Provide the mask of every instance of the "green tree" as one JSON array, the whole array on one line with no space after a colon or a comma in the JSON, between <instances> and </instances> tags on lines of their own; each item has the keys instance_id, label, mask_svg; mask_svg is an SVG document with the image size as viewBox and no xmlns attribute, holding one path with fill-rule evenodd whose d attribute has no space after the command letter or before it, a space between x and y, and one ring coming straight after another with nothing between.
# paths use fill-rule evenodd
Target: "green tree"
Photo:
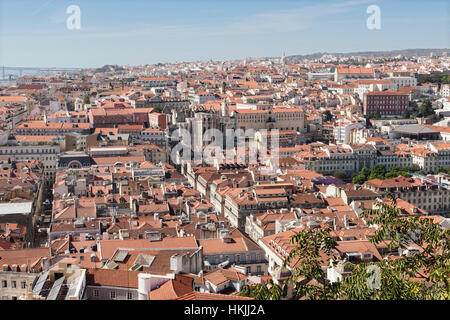
<instances>
[{"instance_id":1,"label":"green tree","mask_svg":"<svg viewBox=\"0 0 450 320\"><path fill-rule=\"evenodd\" d=\"M410 117L410 113L407 107L403 112L402 114L402 118L405 119L409 119Z\"/></svg>"},{"instance_id":2,"label":"green tree","mask_svg":"<svg viewBox=\"0 0 450 320\"><path fill-rule=\"evenodd\" d=\"M366 181L367 181L366 177L361 173L358 174L352 178L352 183L355 184L362 184Z\"/></svg>"},{"instance_id":3,"label":"green tree","mask_svg":"<svg viewBox=\"0 0 450 320\"><path fill-rule=\"evenodd\" d=\"M323 114L324 121L327 122L332 121L333 119L333 115L330 110L326 110Z\"/></svg>"},{"instance_id":4,"label":"green tree","mask_svg":"<svg viewBox=\"0 0 450 320\"><path fill-rule=\"evenodd\" d=\"M325 273L322 268L322 263L327 263L327 259L334 258L333 251L336 247L336 242L326 229L305 229L297 233L291 237L290 243L296 245L283 262L282 269L286 270L290 265L295 264L296 266L283 284L279 285L270 282L270 287L266 284L257 284L252 288L244 287L240 294L244 296L256 297L261 296L266 300L278 300L285 296L287 286L291 286L293 296L297 298L304 298L314 300L335 299L338 293L339 283L332 284L328 281ZM323 259L324 255L328 258Z\"/></svg>"},{"instance_id":5,"label":"green tree","mask_svg":"<svg viewBox=\"0 0 450 320\"><path fill-rule=\"evenodd\" d=\"M389 170L385 175L385 179L389 179L394 178L399 176L403 176L408 178L412 176L406 171L400 170Z\"/></svg>"},{"instance_id":6,"label":"green tree","mask_svg":"<svg viewBox=\"0 0 450 320\"><path fill-rule=\"evenodd\" d=\"M375 235L370 241L375 244L385 243L389 250L399 249L404 252L412 247L418 248L418 252L396 259L389 259L381 261L375 264L380 268L381 286L377 289L370 290L361 286L361 278L367 273L367 265L357 265L351 276L342 282L341 292L349 298L376 299L412 299L416 300L433 299L450 299L448 280L450 273L450 230L444 228L426 216L414 216L404 217L401 210L396 205L396 199L389 194L390 202L378 202L376 209L368 210L361 215L367 219L368 225L378 225ZM360 295L356 294L359 288Z\"/></svg>"},{"instance_id":7,"label":"green tree","mask_svg":"<svg viewBox=\"0 0 450 320\"><path fill-rule=\"evenodd\" d=\"M304 298L314 300L335 299L338 292L339 284L337 283L332 284L327 280L327 276L323 270L322 265L327 264L329 260L335 258L334 253L337 243L326 229L305 229L292 236L290 243L295 245L284 262L283 267L284 269L294 261L298 261L290 276L285 283L293 286L293 295L297 298Z\"/></svg>"},{"instance_id":8,"label":"green tree","mask_svg":"<svg viewBox=\"0 0 450 320\"><path fill-rule=\"evenodd\" d=\"M281 286L275 285L272 279L270 279L267 284L263 284L249 285L244 286L238 296L252 297L258 300L279 300L283 297L283 292Z\"/></svg>"},{"instance_id":9,"label":"green tree","mask_svg":"<svg viewBox=\"0 0 450 320\"><path fill-rule=\"evenodd\" d=\"M436 83L440 85L443 84L449 84L450 82L450 75L443 73L436 73L438 74L434 74L428 75L422 74L418 76L418 84L429 83Z\"/></svg>"},{"instance_id":10,"label":"green tree","mask_svg":"<svg viewBox=\"0 0 450 320\"><path fill-rule=\"evenodd\" d=\"M437 174L442 173L440 172L447 173L448 175L449 170L445 169L445 168L440 166L440 167L437 168L435 172L435 174Z\"/></svg>"},{"instance_id":11,"label":"green tree","mask_svg":"<svg viewBox=\"0 0 450 320\"><path fill-rule=\"evenodd\" d=\"M86 104L90 104L90 99L88 95L86 93L83 97L83 100L82 105L84 106Z\"/></svg>"},{"instance_id":12,"label":"green tree","mask_svg":"<svg viewBox=\"0 0 450 320\"><path fill-rule=\"evenodd\" d=\"M423 100L421 105L418 109L418 116L421 117L425 117L430 116L435 114L433 107L432 109L432 104L430 100L426 99L428 100Z\"/></svg>"},{"instance_id":13,"label":"green tree","mask_svg":"<svg viewBox=\"0 0 450 320\"><path fill-rule=\"evenodd\" d=\"M386 169L384 165L382 165L378 164L380 165L375 165L372 169L370 174L367 179L369 180L376 179L384 179L386 173Z\"/></svg>"},{"instance_id":14,"label":"green tree","mask_svg":"<svg viewBox=\"0 0 450 320\"><path fill-rule=\"evenodd\" d=\"M450 275L450 230L444 228L426 216L403 216L401 210L397 206L395 198L391 194L389 202L377 202L377 207L361 214L367 221L368 225L378 225L374 237L369 240L373 243L386 245L390 251L398 250L403 253L414 247L420 249L413 254L409 253L396 259L384 259L378 262L354 264L349 262L345 263L345 268L351 272L350 276L345 277L341 282L329 283L322 267L329 261L336 263L336 258L334 254L337 244L327 230L321 229L304 229L292 236L290 241L294 246L284 262L283 268L292 267L291 275L282 286L273 285L269 288L278 294L273 295L267 290L260 287L252 290L256 292L265 292L264 299L281 299L279 292L287 285L292 285L295 298L316 299L375 300L429 300L450 299L450 292L448 282ZM369 285L373 276L378 279L373 286ZM245 289L243 295L247 294L252 289Z\"/></svg>"},{"instance_id":15,"label":"green tree","mask_svg":"<svg viewBox=\"0 0 450 320\"><path fill-rule=\"evenodd\" d=\"M371 172L371 170L366 167L363 167L361 171L359 172L367 178L370 174Z\"/></svg>"},{"instance_id":16,"label":"green tree","mask_svg":"<svg viewBox=\"0 0 450 320\"><path fill-rule=\"evenodd\" d=\"M378 164L376 165L372 168L372 173L383 174L386 172L386 167L384 165Z\"/></svg>"},{"instance_id":17,"label":"green tree","mask_svg":"<svg viewBox=\"0 0 450 320\"><path fill-rule=\"evenodd\" d=\"M377 108L376 111L369 114L369 119L373 119L378 120L382 118L381 113L379 108Z\"/></svg>"},{"instance_id":18,"label":"green tree","mask_svg":"<svg viewBox=\"0 0 450 320\"><path fill-rule=\"evenodd\" d=\"M337 178L338 179L342 180L346 180L348 178L346 173L342 171L338 171L334 172L333 176Z\"/></svg>"},{"instance_id":19,"label":"green tree","mask_svg":"<svg viewBox=\"0 0 450 320\"><path fill-rule=\"evenodd\" d=\"M381 117L380 109L378 107L375 112L375 115L376 119L381 119L382 115Z\"/></svg>"}]
</instances>

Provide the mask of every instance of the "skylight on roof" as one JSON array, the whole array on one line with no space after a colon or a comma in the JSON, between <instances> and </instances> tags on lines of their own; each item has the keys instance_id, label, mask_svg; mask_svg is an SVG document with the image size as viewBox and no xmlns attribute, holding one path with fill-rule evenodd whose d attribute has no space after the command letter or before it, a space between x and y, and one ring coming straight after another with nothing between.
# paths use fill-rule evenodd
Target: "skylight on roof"
<instances>
[{"instance_id":1,"label":"skylight on roof","mask_svg":"<svg viewBox=\"0 0 450 320\"><path fill-rule=\"evenodd\" d=\"M115 259L114 258L114 262L116 262L123 263L128 255L128 252L126 251L120 251L117 255Z\"/></svg>"}]
</instances>

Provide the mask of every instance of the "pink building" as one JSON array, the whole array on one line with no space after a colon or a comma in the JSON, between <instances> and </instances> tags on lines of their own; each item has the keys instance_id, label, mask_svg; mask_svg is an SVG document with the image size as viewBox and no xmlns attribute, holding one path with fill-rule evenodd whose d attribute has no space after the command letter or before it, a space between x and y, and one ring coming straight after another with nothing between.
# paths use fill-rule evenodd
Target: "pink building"
<instances>
[{"instance_id":1,"label":"pink building","mask_svg":"<svg viewBox=\"0 0 450 320\"><path fill-rule=\"evenodd\" d=\"M153 110L153 108L140 108L134 109L130 108L124 109L112 109L96 108L89 110L89 122L95 127L113 127L121 124L138 125L144 125L145 123L149 124L149 115Z\"/></svg>"}]
</instances>

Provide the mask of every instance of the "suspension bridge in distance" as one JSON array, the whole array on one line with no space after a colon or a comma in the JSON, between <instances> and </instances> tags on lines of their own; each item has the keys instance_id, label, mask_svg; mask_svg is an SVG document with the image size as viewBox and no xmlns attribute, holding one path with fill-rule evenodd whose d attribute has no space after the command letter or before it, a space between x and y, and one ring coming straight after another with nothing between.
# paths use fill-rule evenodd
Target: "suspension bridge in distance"
<instances>
[{"instance_id":1,"label":"suspension bridge in distance","mask_svg":"<svg viewBox=\"0 0 450 320\"><path fill-rule=\"evenodd\" d=\"M30 75L41 76L54 74L61 73L72 73L77 72L81 70L80 68L69 68L47 67L16 67L2 66L2 80L8 81L9 80L15 80L19 77L26 75Z\"/></svg>"}]
</instances>

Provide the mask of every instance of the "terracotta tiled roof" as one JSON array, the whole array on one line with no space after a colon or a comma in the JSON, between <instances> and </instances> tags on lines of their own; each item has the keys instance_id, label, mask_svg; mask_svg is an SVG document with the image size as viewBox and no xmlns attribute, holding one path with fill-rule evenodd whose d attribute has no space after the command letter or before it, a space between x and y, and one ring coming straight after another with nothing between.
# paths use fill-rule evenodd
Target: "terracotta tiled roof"
<instances>
[{"instance_id":1,"label":"terracotta tiled roof","mask_svg":"<svg viewBox=\"0 0 450 320\"><path fill-rule=\"evenodd\" d=\"M100 286L105 286L127 288L138 288L138 277L139 271L117 270L88 268L86 275L86 281L87 285Z\"/></svg>"},{"instance_id":2,"label":"terracotta tiled roof","mask_svg":"<svg viewBox=\"0 0 450 320\"><path fill-rule=\"evenodd\" d=\"M209 273L204 276L206 280L212 283L215 287L221 286L231 281L241 281L247 278L247 276L236 269L234 268L222 269L224 268L219 268L214 271Z\"/></svg>"},{"instance_id":3,"label":"terracotta tiled roof","mask_svg":"<svg viewBox=\"0 0 450 320\"><path fill-rule=\"evenodd\" d=\"M150 292L149 297L150 300L174 300L182 296L189 294L193 292L193 278L181 275L176 275L175 280L170 280L166 282L160 287Z\"/></svg>"}]
</instances>

